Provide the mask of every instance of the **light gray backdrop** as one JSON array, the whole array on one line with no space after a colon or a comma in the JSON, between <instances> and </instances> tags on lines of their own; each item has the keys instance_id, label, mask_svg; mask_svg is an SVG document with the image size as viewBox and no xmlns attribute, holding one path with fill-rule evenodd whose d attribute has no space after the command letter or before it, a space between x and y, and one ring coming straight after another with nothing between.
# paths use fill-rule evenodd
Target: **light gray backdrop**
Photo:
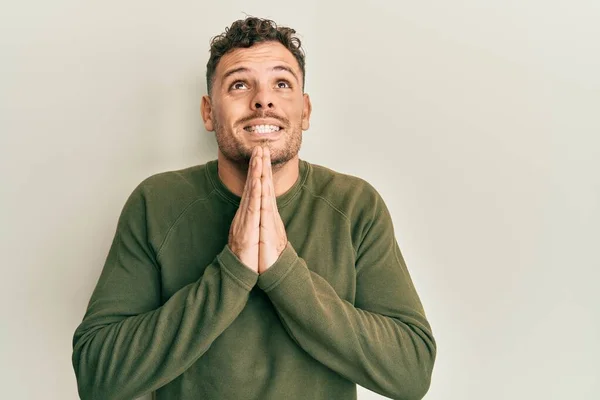
<instances>
[{"instance_id":1,"label":"light gray backdrop","mask_svg":"<svg viewBox=\"0 0 600 400\"><path fill-rule=\"evenodd\" d=\"M307 53L307 88L314 105L312 128L305 133L301 158L368 179L382 194L392 213L398 240L437 337L439 352L428 400L596 399L600 390L600 302L598 297L600 170L600 4L597 0L551 1L336 1L54 1L3 2L0 13L0 202L0 224L2 265L0 367L2 399L77 399L76 385L71 363L71 339L102 268L124 200L142 179L154 173L202 163L217 156L214 137L203 130L199 110L210 38L246 14L272 18L299 31ZM382 398L360 388L361 400Z\"/></svg>"}]
</instances>

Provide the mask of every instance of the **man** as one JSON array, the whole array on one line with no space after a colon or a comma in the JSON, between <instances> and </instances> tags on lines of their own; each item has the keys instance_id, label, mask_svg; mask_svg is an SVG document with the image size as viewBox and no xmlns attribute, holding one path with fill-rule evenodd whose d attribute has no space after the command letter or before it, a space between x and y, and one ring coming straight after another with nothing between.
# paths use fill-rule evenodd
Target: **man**
<instances>
[{"instance_id":1,"label":"man","mask_svg":"<svg viewBox=\"0 0 600 400\"><path fill-rule=\"evenodd\" d=\"M208 95L203 97L201 110L206 130L215 132L219 150L217 160L185 169L158 174L144 180L132 193L122 211L112 246L84 318L73 337L73 363L81 399L132 399L153 391L156 399L324 399L356 399L356 384L393 399L421 399L429 388L436 352L435 340L397 244L389 212L377 191L365 181L299 159L302 131L308 129L311 110L310 98L304 91L304 55L292 29L276 26L274 22L251 17L237 22L213 40L207 70Z\"/></svg>"}]
</instances>

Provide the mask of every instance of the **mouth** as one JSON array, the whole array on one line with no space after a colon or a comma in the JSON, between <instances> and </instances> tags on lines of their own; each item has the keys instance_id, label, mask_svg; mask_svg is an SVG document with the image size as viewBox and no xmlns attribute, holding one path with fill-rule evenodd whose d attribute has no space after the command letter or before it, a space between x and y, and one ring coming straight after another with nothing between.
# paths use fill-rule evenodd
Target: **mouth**
<instances>
[{"instance_id":1,"label":"mouth","mask_svg":"<svg viewBox=\"0 0 600 400\"><path fill-rule=\"evenodd\" d=\"M280 126L276 125L248 125L250 126L245 126L243 129L248 132L256 134L263 135L277 133L283 130L284 128Z\"/></svg>"}]
</instances>

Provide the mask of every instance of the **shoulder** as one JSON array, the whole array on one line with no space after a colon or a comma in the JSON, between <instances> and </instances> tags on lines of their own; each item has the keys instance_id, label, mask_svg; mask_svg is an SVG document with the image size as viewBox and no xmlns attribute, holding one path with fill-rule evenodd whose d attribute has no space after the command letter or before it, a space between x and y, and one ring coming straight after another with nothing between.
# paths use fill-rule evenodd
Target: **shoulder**
<instances>
[{"instance_id":1,"label":"shoulder","mask_svg":"<svg viewBox=\"0 0 600 400\"><path fill-rule=\"evenodd\" d=\"M207 163L176 170L171 170L153 174L142 180L134 189L132 195L136 196L143 197L148 206L155 206L180 208L191 202L210 196L214 188L207 176L206 170L208 163Z\"/></svg>"},{"instance_id":2,"label":"shoulder","mask_svg":"<svg viewBox=\"0 0 600 400\"><path fill-rule=\"evenodd\" d=\"M195 203L209 198L212 193L212 186L206 176L206 163L181 169L161 172L153 174L142 180L131 192L123 208L121 218L125 222L130 222L144 223L152 235L160 237L172 226L179 217Z\"/></svg>"},{"instance_id":3,"label":"shoulder","mask_svg":"<svg viewBox=\"0 0 600 400\"><path fill-rule=\"evenodd\" d=\"M381 195L373 185L362 177L334 170L328 167L318 164L310 163L311 169L311 173L305 185L307 190L313 195L326 201L341 212L352 222L365 217L367 213L383 202Z\"/></svg>"},{"instance_id":4,"label":"shoulder","mask_svg":"<svg viewBox=\"0 0 600 400\"><path fill-rule=\"evenodd\" d=\"M210 193L210 188L206 179L205 169L207 164L202 164L176 170L172 170L156 173L149 176L140 182L134 190L141 192L146 196L151 197L161 197L165 196L172 199L175 196L181 196L185 197L199 195L208 190Z\"/></svg>"}]
</instances>

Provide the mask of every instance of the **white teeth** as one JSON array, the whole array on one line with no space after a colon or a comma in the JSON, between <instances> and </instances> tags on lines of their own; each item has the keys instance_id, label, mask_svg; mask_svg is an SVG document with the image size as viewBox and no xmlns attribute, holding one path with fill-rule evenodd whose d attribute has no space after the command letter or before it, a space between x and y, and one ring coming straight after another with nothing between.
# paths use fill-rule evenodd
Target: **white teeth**
<instances>
[{"instance_id":1,"label":"white teeth","mask_svg":"<svg viewBox=\"0 0 600 400\"><path fill-rule=\"evenodd\" d=\"M281 130L278 126L272 125L254 125L256 126L251 126L246 129L247 130L251 132L264 133L269 133Z\"/></svg>"}]
</instances>

